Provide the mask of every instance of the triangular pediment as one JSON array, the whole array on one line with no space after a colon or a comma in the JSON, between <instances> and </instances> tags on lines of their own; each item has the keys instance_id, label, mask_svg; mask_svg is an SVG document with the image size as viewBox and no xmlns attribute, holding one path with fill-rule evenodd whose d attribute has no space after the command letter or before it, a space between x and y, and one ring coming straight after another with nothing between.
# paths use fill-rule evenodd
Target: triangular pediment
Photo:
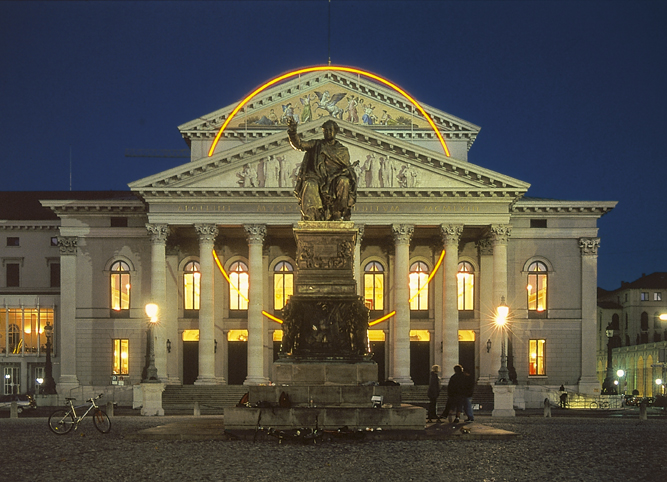
<instances>
[{"instance_id":1,"label":"triangular pediment","mask_svg":"<svg viewBox=\"0 0 667 482\"><path fill-rule=\"evenodd\" d=\"M403 196L407 193L417 196L471 196L475 197L520 196L527 190L529 184L466 162L457 160L404 140L391 138L369 130L357 124L339 120L340 132L337 137L350 151L351 162L357 164L355 170L359 179L358 191L360 196ZM151 193L188 193L203 192L237 196L291 196L298 169L304 154L293 149L289 143L284 128L270 135L137 181L130 184L131 189L145 195ZM299 134L305 139L321 138L321 120L314 120L299 127Z\"/></svg>"}]
</instances>

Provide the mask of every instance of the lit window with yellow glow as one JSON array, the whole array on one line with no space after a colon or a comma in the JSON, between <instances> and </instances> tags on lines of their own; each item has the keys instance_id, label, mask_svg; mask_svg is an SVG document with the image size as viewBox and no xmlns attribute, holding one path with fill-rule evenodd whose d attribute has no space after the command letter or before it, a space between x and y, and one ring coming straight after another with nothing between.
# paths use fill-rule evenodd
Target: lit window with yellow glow
<instances>
[{"instance_id":1,"label":"lit window with yellow glow","mask_svg":"<svg viewBox=\"0 0 667 482\"><path fill-rule=\"evenodd\" d=\"M183 278L184 300L184 308L187 310L199 310L200 306L200 285L201 279L200 264L196 261L190 261L185 265Z\"/></svg>"},{"instance_id":2,"label":"lit window with yellow glow","mask_svg":"<svg viewBox=\"0 0 667 482\"><path fill-rule=\"evenodd\" d=\"M458 311L470 311L474 309L474 267L468 262L463 262L459 263L457 277L458 299Z\"/></svg>"},{"instance_id":3,"label":"lit window with yellow glow","mask_svg":"<svg viewBox=\"0 0 667 482\"><path fill-rule=\"evenodd\" d=\"M546 265L542 262L536 261L529 266L528 273L527 295L528 299L528 310L541 313L546 311L547 307L547 280L548 278Z\"/></svg>"},{"instance_id":4,"label":"lit window with yellow glow","mask_svg":"<svg viewBox=\"0 0 667 482\"><path fill-rule=\"evenodd\" d=\"M247 265L241 261L232 263L229 274L230 284L229 294L230 298L230 310L248 310L249 280L249 274Z\"/></svg>"},{"instance_id":5,"label":"lit window with yellow glow","mask_svg":"<svg viewBox=\"0 0 667 482\"><path fill-rule=\"evenodd\" d=\"M542 339L531 339L529 343L529 354L530 358L529 375L546 375L545 358L545 345L546 341Z\"/></svg>"},{"instance_id":6,"label":"lit window with yellow glow","mask_svg":"<svg viewBox=\"0 0 667 482\"><path fill-rule=\"evenodd\" d=\"M129 339L113 339L113 375L129 375Z\"/></svg>"},{"instance_id":7,"label":"lit window with yellow glow","mask_svg":"<svg viewBox=\"0 0 667 482\"><path fill-rule=\"evenodd\" d=\"M410 305L410 310L417 311L428 310L428 279L429 273L427 265L422 262L417 262L412 264L409 275Z\"/></svg>"},{"instance_id":8,"label":"lit window with yellow glow","mask_svg":"<svg viewBox=\"0 0 667 482\"><path fill-rule=\"evenodd\" d=\"M282 261L275 266L274 273L274 310L281 310L285 305L293 293L293 286L294 276L292 264Z\"/></svg>"},{"instance_id":9,"label":"lit window with yellow glow","mask_svg":"<svg viewBox=\"0 0 667 482\"><path fill-rule=\"evenodd\" d=\"M370 262L365 266L364 273L364 300L367 308L371 310L384 310L384 268L379 262Z\"/></svg>"},{"instance_id":10,"label":"lit window with yellow glow","mask_svg":"<svg viewBox=\"0 0 667 482\"><path fill-rule=\"evenodd\" d=\"M130 306L130 290L131 286L130 281L130 269L128 264L122 261L116 261L111 267L110 281L111 297L111 307L113 311L129 310Z\"/></svg>"}]
</instances>

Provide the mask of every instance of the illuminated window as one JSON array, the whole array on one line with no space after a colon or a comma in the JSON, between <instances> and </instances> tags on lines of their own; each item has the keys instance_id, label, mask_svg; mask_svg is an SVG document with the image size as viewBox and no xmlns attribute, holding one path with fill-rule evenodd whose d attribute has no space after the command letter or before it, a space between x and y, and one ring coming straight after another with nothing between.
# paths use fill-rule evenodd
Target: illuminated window
<instances>
[{"instance_id":1,"label":"illuminated window","mask_svg":"<svg viewBox=\"0 0 667 482\"><path fill-rule=\"evenodd\" d=\"M113 339L113 375L129 375L129 339Z\"/></svg>"},{"instance_id":2,"label":"illuminated window","mask_svg":"<svg viewBox=\"0 0 667 482\"><path fill-rule=\"evenodd\" d=\"M649 299L649 293L647 292L641 292L641 301L648 301Z\"/></svg>"},{"instance_id":3,"label":"illuminated window","mask_svg":"<svg viewBox=\"0 0 667 482\"><path fill-rule=\"evenodd\" d=\"M546 313L547 305L547 268L544 263L537 261L532 263L531 263L528 269L528 282L527 286L528 304L528 308L529 312L540 313Z\"/></svg>"},{"instance_id":4,"label":"illuminated window","mask_svg":"<svg viewBox=\"0 0 667 482\"><path fill-rule=\"evenodd\" d=\"M529 375L546 375L545 358L545 345L546 341L542 339L532 339L529 343L529 352L530 360Z\"/></svg>"},{"instance_id":5,"label":"illuminated window","mask_svg":"<svg viewBox=\"0 0 667 482\"><path fill-rule=\"evenodd\" d=\"M54 308L0 308L0 353L19 354L26 356L36 356L43 355L46 348L46 336L43 328L49 323L52 327L54 323Z\"/></svg>"},{"instance_id":6,"label":"illuminated window","mask_svg":"<svg viewBox=\"0 0 667 482\"><path fill-rule=\"evenodd\" d=\"M230 310L248 310L249 278L248 268L246 264L240 261L232 264L230 270L229 277L231 282L229 287L230 305Z\"/></svg>"},{"instance_id":7,"label":"illuminated window","mask_svg":"<svg viewBox=\"0 0 667 482\"><path fill-rule=\"evenodd\" d=\"M294 280L293 268L291 264L282 260L275 266L274 273L274 310L281 310L285 305L293 293L293 278Z\"/></svg>"},{"instance_id":8,"label":"illuminated window","mask_svg":"<svg viewBox=\"0 0 667 482\"><path fill-rule=\"evenodd\" d=\"M190 261L185 265L183 279L184 301L184 310L199 310L200 306L200 289L201 275L199 262L195 261Z\"/></svg>"},{"instance_id":9,"label":"illuminated window","mask_svg":"<svg viewBox=\"0 0 667 482\"><path fill-rule=\"evenodd\" d=\"M458 310L463 311L469 311L474 309L474 267L469 263L464 261L464 262L459 263L457 276L458 294Z\"/></svg>"},{"instance_id":10,"label":"illuminated window","mask_svg":"<svg viewBox=\"0 0 667 482\"><path fill-rule=\"evenodd\" d=\"M367 308L371 310L384 310L384 268L379 262L370 262L365 266L364 273L364 299Z\"/></svg>"},{"instance_id":11,"label":"illuminated window","mask_svg":"<svg viewBox=\"0 0 667 482\"><path fill-rule=\"evenodd\" d=\"M410 301L410 310L417 311L428 310L428 286L427 281L429 273L427 265L422 262L417 262L412 264L410 270L409 279Z\"/></svg>"},{"instance_id":12,"label":"illuminated window","mask_svg":"<svg viewBox=\"0 0 667 482\"><path fill-rule=\"evenodd\" d=\"M656 301L662 301L662 293L660 292L654 292L654 295L653 300Z\"/></svg>"},{"instance_id":13,"label":"illuminated window","mask_svg":"<svg viewBox=\"0 0 667 482\"><path fill-rule=\"evenodd\" d=\"M123 261L117 261L112 264L110 278L111 300L111 308L113 312L120 313L129 311L130 303L130 269L128 264Z\"/></svg>"}]
</instances>

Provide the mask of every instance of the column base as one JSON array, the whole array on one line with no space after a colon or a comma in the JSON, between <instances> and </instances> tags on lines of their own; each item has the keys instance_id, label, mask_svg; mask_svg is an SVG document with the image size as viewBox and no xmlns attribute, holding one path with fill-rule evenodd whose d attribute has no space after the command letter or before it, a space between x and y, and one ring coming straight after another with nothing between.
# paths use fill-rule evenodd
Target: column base
<instances>
[{"instance_id":1,"label":"column base","mask_svg":"<svg viewBox=\"0 0 667 482\"><path fill-rule=\"evenodd\" d=\"M251 386L268 385L270 381L268 378L264 377L247 377L245 381L243 383L244 386Z\"/></svg>"},{"instance_id":2,"label":"column base","mask_svg":"<svg viewBox=\"0 0 667 482\"><path fill-rule=\"evenodd\" d=\"M409 377L400 378L398 377L390 377L390 381L391 380L403 386L412 386L414 385L414 381Z\"/></svg>"},{"instance_id":3,"label":"column base","mask_svg":"<svg viewBox=\"0 0 667 482\"><path fill-rule=\"evenodd\" d=\"M58 404L64 404L66 396L67 397L77 396L71 392L80 388L80 384L76 376L65 376L61 377L56 385L56 390L58 397Z\"/></svg>"},{"instance_id":4,"label":"column base","mask_svg":"<svg viewBox=\"0 0 667 482\"><path fill-rule=\"evenodd\" d=\"M194 385L218 385L218 379L214 377L205 377L207 378L202 377L198 377L196 381L195 380Z\"/></svg>"},{"instance_id":5,"label":"column base","mask_svg":"<svg viewBox=\"0 0 667 482\"><path fill-rule=\"evenodd\" d=\"M162 406L162 393L165 389L165 385L159 382L155 383L146 382L148 383L141 383L142 401L141 416L164 416L164 410Z\"/></svg>"},{"instance_id":6,"label":"column base","mask_svg":"<svg viewBox=\"0 0 667 482\"><path fill-rule=\"evenodd\" d=\"M492 412L492 417L515 417L514 402L514 395L515 385L493 385L494 399L494 409Z\"/></svg>"}]
</instances>

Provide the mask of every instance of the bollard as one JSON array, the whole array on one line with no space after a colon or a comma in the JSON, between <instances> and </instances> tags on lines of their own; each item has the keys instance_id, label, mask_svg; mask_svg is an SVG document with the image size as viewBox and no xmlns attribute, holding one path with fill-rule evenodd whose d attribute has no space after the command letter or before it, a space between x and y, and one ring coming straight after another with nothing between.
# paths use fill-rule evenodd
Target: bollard
<instances>
[{"instance_id":1,"label":"bollard","mask_svg":"<svg viewBox=\"0 0 667 482\"><path fill-rule=\"evenodd\" d=\"M200 402L196 401L194 403L194 416L198 417L202 415L201 414L199 403Z\"/></svg>"},{"instance_id":2,"label":"bollard","mask_svg":"<svg viewBox=\"0 0 667 482\"><path fill-rule=\"evenodd\" d=\"M645 400L640 403L639 409L640 407L639 414L639 419L642 420L647 420L647 403Z\"/></svg>"},{"instance_id":3,"label":"bollard","mask_svg":"<svg viewBox=\"0 0 667 482\"><path fill-rule=\"evenodd\" d=\"M18 405L16 401L12 401L11 403L10 412L10 418L18 418Z\"/></svg>"},{"instance_id":4,"label":"bollard","mask_svg":"<svg viewBox=\"0 0 667 482\"><path fill-rule=\"evenodd\" d=\"M544 403L544 417L547 418L551 418L551 407L548 398L545 398Z\"/></svg>"},{"instance_id":5,"label":"bollard","mask_svg":"<svg viewBox=\"0 0 667 482\"><path fill-rule=\"evenodd\" d=\"M106 404L106 412L109 417L114 417L114 406L113 402L109 401Z\"/></svg>"}]
</instances>

